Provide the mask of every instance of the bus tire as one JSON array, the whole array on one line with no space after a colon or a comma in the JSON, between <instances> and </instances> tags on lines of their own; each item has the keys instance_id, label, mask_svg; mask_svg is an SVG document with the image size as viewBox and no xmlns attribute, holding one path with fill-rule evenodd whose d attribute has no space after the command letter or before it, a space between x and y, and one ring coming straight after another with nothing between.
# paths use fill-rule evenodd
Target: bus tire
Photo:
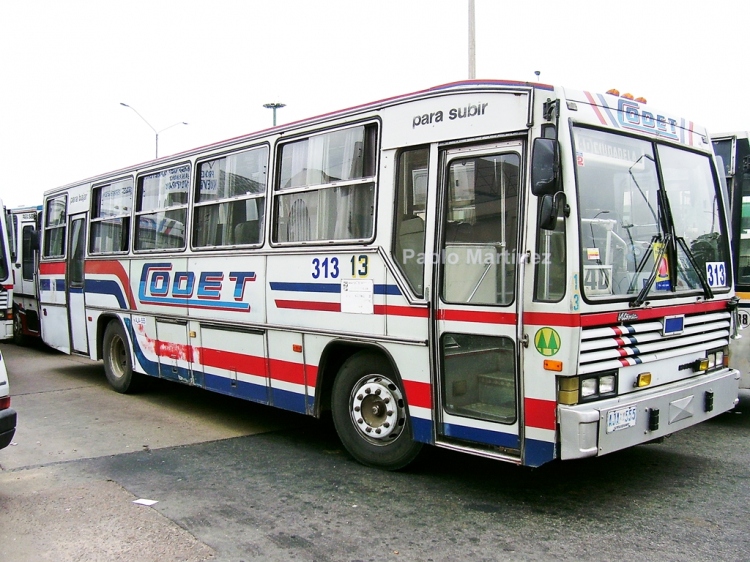
<instances>
[{"instance_id":1,"label":"bus tire","mask_svg":"<svg viewBox=\"0 0 750 562\"><path fill-rule=\"evenodd\" d=\"M23 325L19 310L15 309L13 313L13 343L19 346L23 346L27 344L27 339L23 332Z\"/></svg>"},{"instance_id":2,"label":"bus tire","mask_svg":"<svg viewBox=\"0 0 750 562\"><path fill-rule=\"evenodd\" d=\"M131 355L129 349L129 341L123 327L117 320L109 322L105 331L103 342L103 359L106 378L114 390L120 393L130 393L137 392L142 386L142 375L133 372Z\"/></svg>"},{"instance_id":3,"label":"bus tire","mask_svg":"<svg viewBox=\"0 0 750 562\"><path fill-rule=\"evenodd\" d=\"M363 350L350 357L339 370L332 388L332 415L337 433L347 451L359 462L367 466L389 470L397 470L406 466L416 458L422 448L422 443L412 441L411 425L401 384L387 359L379 354Z\"/></svg>"}]
</instances>

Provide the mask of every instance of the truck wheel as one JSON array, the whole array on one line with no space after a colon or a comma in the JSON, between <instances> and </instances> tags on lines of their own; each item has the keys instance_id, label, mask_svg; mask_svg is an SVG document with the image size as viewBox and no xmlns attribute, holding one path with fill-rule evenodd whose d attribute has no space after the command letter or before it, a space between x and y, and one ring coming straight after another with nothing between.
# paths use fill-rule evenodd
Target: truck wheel
<instances>
[{"instance_id":1,"label":"truck wheel","mask_svg":"<svg viewBox=\"0 0 750 562\"><path fill-rule=\"evenodd\" d=\"M23 323L18 310L14 310L13 317L13 341L16 345L21 346L26 345L26 337L23 332Z\"/></svg>"},{"instance_id":2,"label":"truck wheel","mask_svg":"<svg viewBox=\"0 0 750 562\"><path fill-rule=\"evenodd\" d=\"M119 321L111 321L106 328L103 343L103 357L104 367L107 379L115 391L122 393L130 393L137 392L142 386L143 379L142 375L133 372L128 340L124 329Z\"/></svg>"},{"instance_id":3,"label":"truck wheel","mask_svg":"<svg viewBox=\"0 0 750 562\"><path fill-rule=\"evenodd\" d=\"M344 363L335 379L332 392L332 415L337 432L344 446L355 459L364 465L389 470L397 470L406 466L415 459L423 445L412 440L410 423L403 392L398 379L388 361L381 355L366 350L355 354Z\"/></svg>"}]
</instances>

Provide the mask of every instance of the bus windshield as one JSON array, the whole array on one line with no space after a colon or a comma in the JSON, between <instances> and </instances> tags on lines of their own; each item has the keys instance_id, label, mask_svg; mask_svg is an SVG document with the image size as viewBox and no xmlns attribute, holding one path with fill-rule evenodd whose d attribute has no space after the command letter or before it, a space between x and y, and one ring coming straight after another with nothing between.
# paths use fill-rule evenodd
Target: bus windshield
<instances>
[{"instance_id":1,"label":"bus windshield","mask_svg":"<svg viewBox=\"0 0 750 562\"><path fill-rule=\"evenodd\" d=\"M589 298L632 298L637 295L656 297L678 292L727 288L731 284L726 233L709 156L636 138L589 129L574 128L579 205L581 256L584 294Z\"/></svg>"}]
</instances>

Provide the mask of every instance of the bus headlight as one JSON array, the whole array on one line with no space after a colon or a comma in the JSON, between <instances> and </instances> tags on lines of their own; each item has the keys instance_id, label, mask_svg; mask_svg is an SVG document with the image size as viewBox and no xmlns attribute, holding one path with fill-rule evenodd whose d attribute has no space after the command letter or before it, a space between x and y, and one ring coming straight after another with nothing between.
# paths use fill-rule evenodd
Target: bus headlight
<instances>
[{"instance_id":1,"label":"bus headlight","mask_svg":"<svg viewBox=\"0 0 750 562\"><path fill-rule=\"evenodd\" d=\"M609 394L614 392L616 388L616 379L615 375L608 375L600 377L599 382L599 394Z\"/></svg>"},{"instance_id":2,"label":"bus headlight","mask_svg":"<svg viewBox=\"0 0 750 562\"><path fill-rule=\"evenodd\" d=\"M588 398L596 395L598 391L598 379L595 377L589 378L581 380L581 394L582 398Z\"/></svg>"},{"instance_id":3,"label":"bus headlight","mask_svg":"<svg viewBox=\"0 0 750 562\"><path fill-rule=\"evenodd\" d=\"M610 371L598 375L581 377L580 390L580 398L581 402L610 397L617 394L617 371Z\"/></svg>"}]
</instances>

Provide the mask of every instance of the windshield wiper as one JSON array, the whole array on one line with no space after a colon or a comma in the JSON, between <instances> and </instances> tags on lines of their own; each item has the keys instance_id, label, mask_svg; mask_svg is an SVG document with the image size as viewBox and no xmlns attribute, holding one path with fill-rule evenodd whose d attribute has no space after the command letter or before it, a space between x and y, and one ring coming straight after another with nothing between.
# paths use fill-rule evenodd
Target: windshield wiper
<instances>
[{"instance_id":1,"label":"windshield wiper","mask_svg":"<svg viewBox=\"0 0 750 562\"><path fill-rule=\"evenodd\" d=\"M679 245L683 250L689 261L704 291L704 298L707 300L712 299L714 295L710 286L705 276L699 267L693 254L682 237L677 237L676 239Z\"/></svg>"},{"instance_id":2,"label":"windshield wiper","mask_svg":"<svg viewBox=\"0 0 750 562\"><path fill-rule=\"evenodd\" d=\"M655 257L653 265L648 280L634 300L630 302L630 306L634 308L642 306L656 279L662 259L666 253L671 241L671 234L667 233L662 242L661 236L654 237L648 249L651 250L655 242L660 241L661 245L659 252ZM646 252L643 259L639 265L634 278L633 283L634 284L643 265L648 257L649 252Z\"/></svg>"}]
</instances>

